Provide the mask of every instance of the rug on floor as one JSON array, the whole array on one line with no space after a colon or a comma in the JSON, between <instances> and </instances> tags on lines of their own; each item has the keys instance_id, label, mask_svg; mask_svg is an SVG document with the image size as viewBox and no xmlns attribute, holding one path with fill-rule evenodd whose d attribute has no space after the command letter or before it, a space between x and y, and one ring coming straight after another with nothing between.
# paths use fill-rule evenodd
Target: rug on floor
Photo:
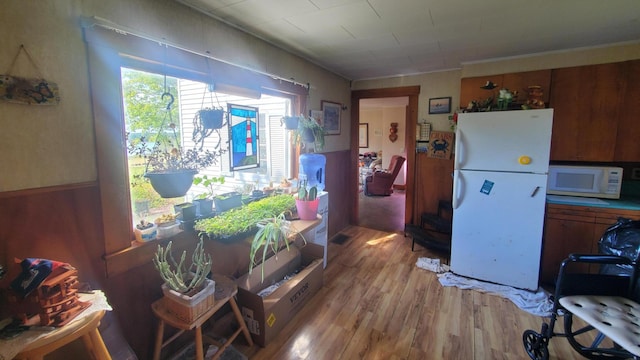
<instances>
[{"instance_id":1,"label":"rug on floor","mask_svg":"<svg viewBox=\"0 0 640 360\"><path fill-rule=\"evenodd\" d=\"M335 235L331 240L332 243L340 244L344 244L350 237L348 235L342 234L338 233L340 234Z\"/></svg>"},{"instance_id":2,"label":"rug on floor","mask_svg":"<svg viewBox=\"0 0 640 360\"><path fill-rule=\"evenodd\" d=\"M497 295L510 300L521 309L535 315L545 317L551 316L554 303L550 300L549 295L544 289L540 288L535 292L515 288L508 286L485 282L472 279L457 275L450 272L446 272L437 275L440 283L444 286L455 286L461 289L470 289L486 293Z\"/></svg>"}]
</instances>

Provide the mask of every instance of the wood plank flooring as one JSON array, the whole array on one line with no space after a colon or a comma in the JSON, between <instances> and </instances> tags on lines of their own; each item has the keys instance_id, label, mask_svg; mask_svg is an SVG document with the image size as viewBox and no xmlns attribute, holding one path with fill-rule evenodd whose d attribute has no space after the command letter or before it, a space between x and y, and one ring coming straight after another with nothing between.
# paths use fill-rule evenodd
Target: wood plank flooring
<instances>
[{"instance_id":1,"label":"wood plank flooring","mask_svg":"<svg viewBox=\"0 0 640 360\"><path fill-rule=\"evenodd\" d=\"M341 231L350 238L343 244L329 243L329 261L324 273L324 286L305 306L270 344L263 348L256 345L249 348L241 337L233 345L251 359L466 359L528 359L522 344L522 334L527 328L539 331L543 318L532 315L520 309L507 299L475 291L441 286L435 273L415 267L418 257L437 258L438 254L416 245L416 251L412 253L410 240L402 235L353 226ZM581 359L579 355L571 349L566 339L554 336L549 347L551 359Z\"/></svg>"}]
</instances>

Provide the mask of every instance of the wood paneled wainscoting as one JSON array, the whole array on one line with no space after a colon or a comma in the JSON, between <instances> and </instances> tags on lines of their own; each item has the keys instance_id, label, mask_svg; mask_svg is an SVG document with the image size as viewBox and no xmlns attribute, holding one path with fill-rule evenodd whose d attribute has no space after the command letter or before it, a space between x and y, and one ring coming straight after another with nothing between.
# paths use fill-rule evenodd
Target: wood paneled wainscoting
<instances>
[{"instance_id":1,"label":"wood paneled wainscoting","mask_svg":"<svg viewBox=\"0 0 640 360\"><path fill-rule=\"evenodd\" d=\"M0 262L7 267L15 258L36 257L68 262L79 270L79 281L89 283L93 288L103 289L114 310L105 317L102 327L109 326L110 318L123 336L140 359L151 359L155 324L150 308L151 303L161 297L161 279L152 265L151 258L111 276L106 276L104 233L102 227L102 211L99 186L97 182L38 189L0 193ZM352 197L348 185L350 160L349 151L327 152L326 179L326 189L330 194L329 222L328 237L333 236L348 225ZM232 276L237 276L243 262L248 262L248 253L241 259L232 246L225 246L220 252L220 246L210 245L218 253L214 255L214 270ZM197 240L197 234L184 232L174 238L178 251L185 247L190 248ZM6 288L9 280L15 278L14 274L8 274L0 288ZM0 306L0 315L6 316L6 306ZM154 250L156 242L142 245ZM220 254L231 250L234 255Z\"/></svg>"}]
</instances>

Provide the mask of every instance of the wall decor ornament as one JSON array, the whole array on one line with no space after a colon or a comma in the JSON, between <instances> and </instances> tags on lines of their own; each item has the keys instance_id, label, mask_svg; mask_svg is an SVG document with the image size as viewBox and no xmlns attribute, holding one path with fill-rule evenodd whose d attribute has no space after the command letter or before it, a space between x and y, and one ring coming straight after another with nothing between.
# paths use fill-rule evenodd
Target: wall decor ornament
<instances>
[{"instance_id":1,"label":"wall decor ornament","mask_svg":"<svg viewBox=\"0 0 640 360\"><path fill-rule=\"evenodd\" d=\"M429 98L429 114L447 114L451 112L451 97L441 97L437 98Z\"/></svg>"},{"instance_id":2,"label":"wall decor ornament","mask_svg":"<svg viewBox=\"0 0 640 360\"><path fill-rule=\"evenodd\" d=\"M368 146L368 123L360 123L359 126L359 148L367 148Z\"/></svg>"},{"instance_id":3,"label":"wall decor ornament","mask_svg":"<svg viewBox=\"0 0 640 360\"><path fill-rule=\"evenodd\" d=\"M30 105L57 105L60 101L58 86L57 84L46 80L41 74L40 70L27 51L23 44L20 46L6 73L0 76L0 100L14 103ZM11 72L17 60L23 52L34 69L36 74L37 78L28 78L13 76Z\"/></svg>"},{"instance_id":4,"label":"wall decor ornament","mask_svg":"<svg viewBox=\"0 0 640 360\"><path fill-rule=\"evenodd\" d=\"M321 106L323 114L323 121L321 125L324 127L326 135L339 135L341 127L341 104L333 102L322 100L321 102Z\"/></svg>"},{"instance_id":5,"label":"wall decor ornament","mask_svg":"<svg viewBox=\"0 0 640 360\"><path fill-rule=\"evenodd\" d=\"M390 124L390 130L389 139L391 142L395 142L398 138L398 134L397 136L398 130L398 123L396 122L394 122Z\"/></svg>"}]
</instances>

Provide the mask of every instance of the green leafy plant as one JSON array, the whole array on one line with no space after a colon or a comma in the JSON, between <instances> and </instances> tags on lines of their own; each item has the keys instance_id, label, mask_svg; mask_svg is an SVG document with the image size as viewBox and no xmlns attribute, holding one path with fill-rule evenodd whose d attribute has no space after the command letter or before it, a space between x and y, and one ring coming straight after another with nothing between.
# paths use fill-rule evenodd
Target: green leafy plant
<instances>
[{"instance_id":1,"label":"green leafy plant","mask_svg":"<svg viewBox=\"0 0 640 360\"><path fill-rule=\"evenodd\" d=\"M211 270L212 264L211 256L205 253L202 239L201 238L192 255L192 263L187 267L185 266L186 250L183 252L179 262L176 262L172 253L172 241L168 243L166 249L159 245L153 261L155 266L167 286L171 289L184 294L187 294L194 290L198 289L204 282Z\"/></svg>"},{"instance_id":2,"label":"green leafy plant","mask_svg":"<svg viewBox=\"0 0 640 360\"><path fill-rule=\"evenodd\" d=\"M256 257L262 248L261 264L262 262L261 273L261 278L264 282L264 265L267 258L270 253L276 254L285 245L288 251L292 237L298 232L292 224L286 218L284 214L280 214L272 218L261 220L258 224L258 230L254 236L251 244L250 255L249 274L251 274L254 268L258 263Z\"/></svg>"},{"instance_id":3,"label":"green leafy plant","mask_svg":"<svg viewBox=\"0 0 640 360\"><path fill-rule=\"evenodd\" d=\"M208 177L207 175L203 175L194 177L193 182L194 185L202 185L207 188L207 192L201 194L195 197L195 199L203 199L210 198L212 199L215 195L215 191L219 185L225 184L225 177L221 175L222 176L216 177Z\"/></svg>"},{"instance_id":4,"label":"green leafy plant","mask_svg":"<svg viewBox=\"0 0 640 360\"><path fill-rule=\"evenodd\" d=\"M256 201L252 202L239 208L232 209L212 218L204 219L197 221L194 228L201 233L201 236L205 234L213 238L225 238L233 236L237 234L246 233L255 230L258 222L264 219L275 217L292 209L295 207L295 200L291 195L284 194L280 195L272 196Z\"/></svg>"},{"instance_id":5,"label":"green leafy plant","mask_svg":"<svg viewBox=\"0 0 640 360\"><path fill-rule=\"evenodd\" d=\"M326 132L324 128L313 118L300 115L297 129L292 133L292 141L294 145L301 145L305 141L313 141L317 150L323 150L325 143L325 139L324 139ZM309 139L305 139L307 135L313 135L313 140Z\"/></svg>"},{"instance_id":6,"label":"green leafy plant","mask_svg":"<svg viewBox=\"0 0 640 360\"><path fill-rule=\"evenodd\" d=\"M304 180L301 185L298 191L298 199L302 201L312 201L316 200L317 196L317 188L315 185L311 187L307 190L307 180Z\"/></svg>"}]
</instances>

